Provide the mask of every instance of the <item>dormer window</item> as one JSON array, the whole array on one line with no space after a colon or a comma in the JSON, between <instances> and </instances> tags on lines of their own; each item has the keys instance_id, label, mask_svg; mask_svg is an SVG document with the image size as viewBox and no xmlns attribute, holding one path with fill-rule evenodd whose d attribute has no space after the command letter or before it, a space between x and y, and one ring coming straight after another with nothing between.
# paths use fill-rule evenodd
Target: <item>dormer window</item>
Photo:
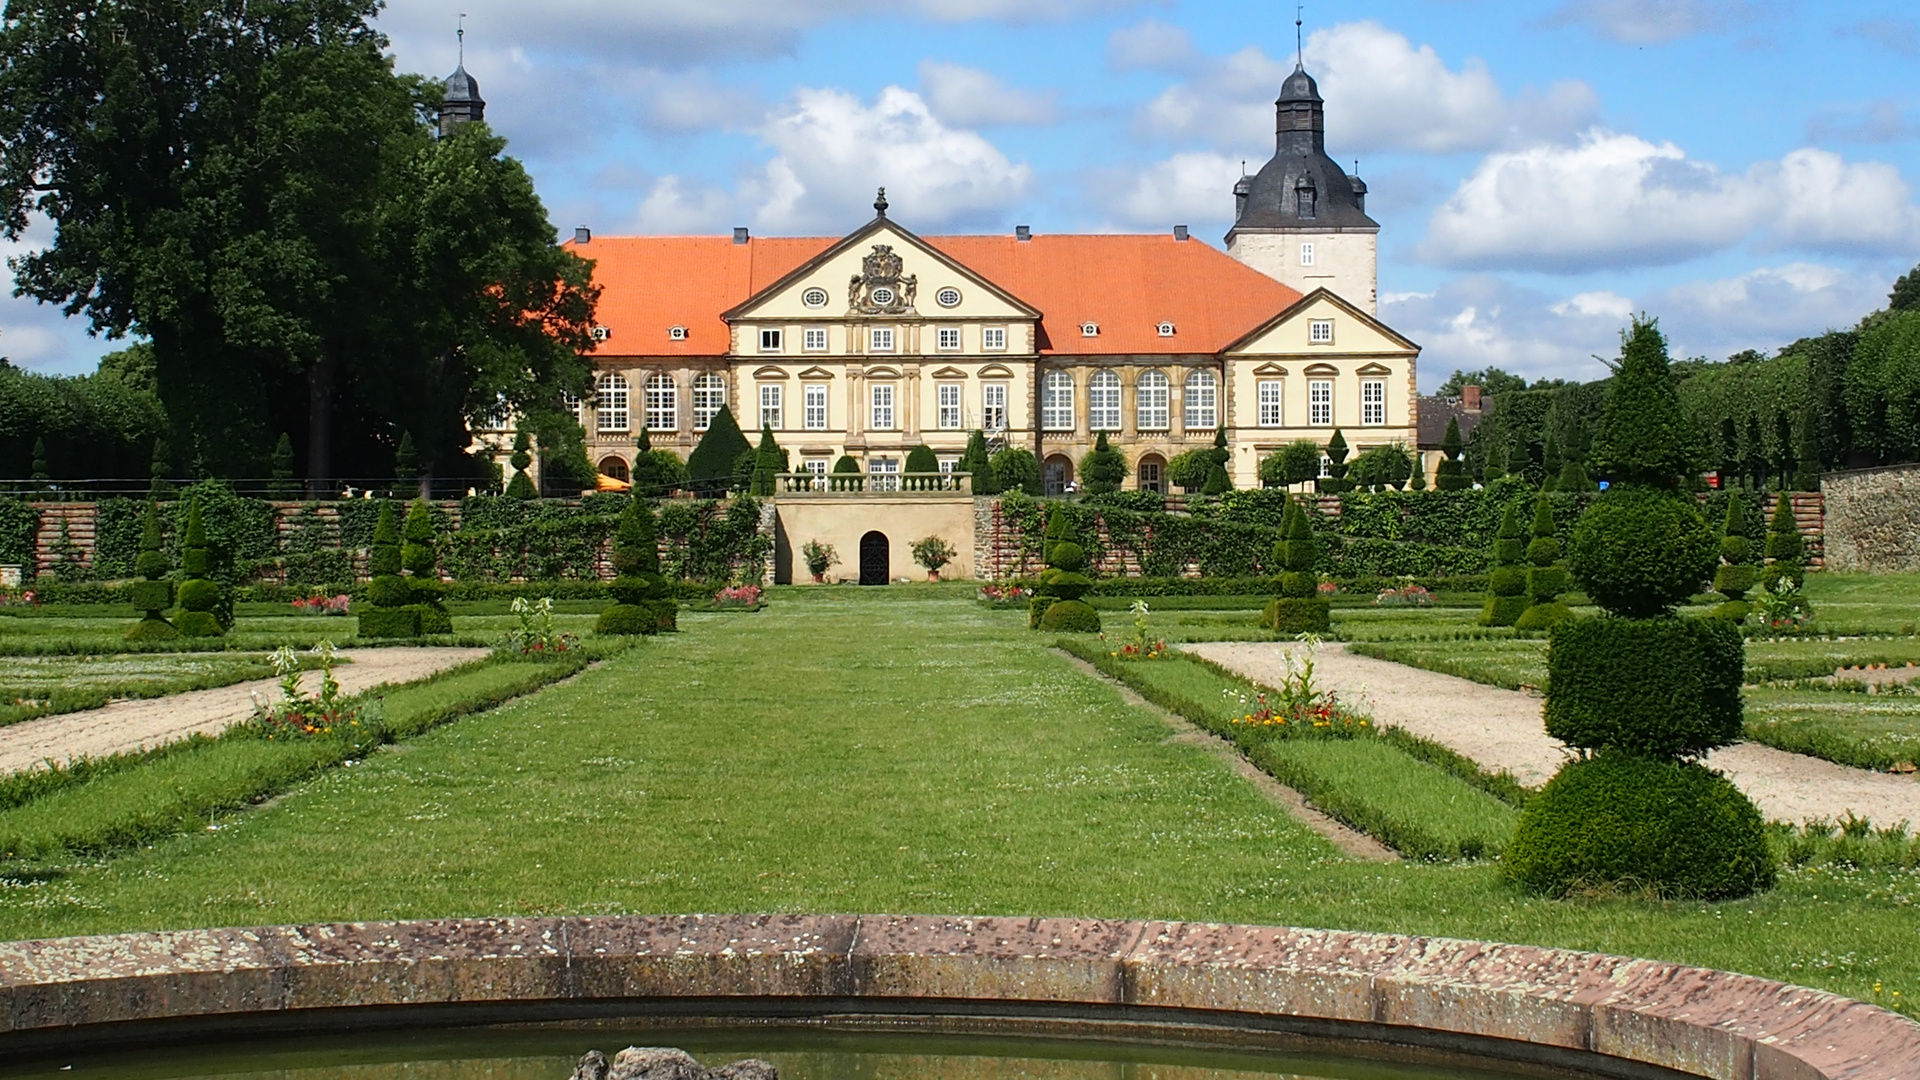
<instances>
[{"instance_id":1,"label":"dormer window","mask_svg":"<svg viewBox=\"0 0 1920 1080\"><path fill-rule=\"evenodd\" d=\"M830 299L826 290L815 287L804 291L801 298L802 302L806 307L814 309L824 308Z\"/></svg>"},{"instance_id":2,"label":"dormer window","mask_svg":"<svg viewBox=\"0 0 1920 1080\"><path fill-rule=\"evenodd\" d=\"M686 340L688 336L688 332L687 328L681 325L672 325L667 331L669 339L673 341L682 341Z\"/></svg>"},{"instance_id":3,"label":"dormer window","mask_svg":"<svg viewBox=\"0 0 1920 1080\"><path fill-rule=\"evenodd\" d=\"M1092 338L1099 336L1099 327L1097 323L1090 321L1081 323L1080 330L1083 337Z\"/></svg>"},{"instance_id":4,"label":"dormer window","mask_svg":"<svg viewBox=\"0 0 1920 1080\"><path fill-rule=\"evenodd\" d=\"M1316 216L1315 200L1316 192L1311 180L1303 175L1296 184L1295 190L1298 216L1303 219L1310 219Z\"/></svg>"},{"instance_id":5,"label":"dormer window","mask_svg":"<svg viewBox=\"0 0 1920 1080\"><path fill-rule=\"evenodd\" d=\"M1175 324L1171 321L1163 321L1158 324L1157 329L1158 336L1165 337L1171 337L1175 336L1176 329Z\"/></svg>"},{"instance_id":6,"label":"dormer window","mask_svg":"<svg viewBox=\"0 0 1920 1080\"><path fill-rule=\"evenodd\" d=\"M596 325L591 328L590 333L591 339L597 343L603 343L610 339L611 333L610 328L604 325Z\"/></svg>"}]
</instances>

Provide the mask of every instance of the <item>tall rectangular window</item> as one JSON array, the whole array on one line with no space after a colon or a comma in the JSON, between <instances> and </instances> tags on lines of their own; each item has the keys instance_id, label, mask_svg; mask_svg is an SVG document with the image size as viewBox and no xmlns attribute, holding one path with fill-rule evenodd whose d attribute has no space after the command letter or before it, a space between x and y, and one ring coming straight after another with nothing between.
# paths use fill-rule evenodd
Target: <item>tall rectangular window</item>
<instances>
[{"instance_id":1,"label":"tall rectangular window","mask_svg":"<svg viewBox=\"0 0 1920 1080\"><path fill-rule=\"evenodd\" d=\"M1071 375L1065 371L1055 370L1047 374L1042 381L1042 429L1048 431L1072 431L1074 427L1074 388Z\"/></svg>"},{"instance_id":2,"label":"tall rectangular window","mask_svg":"<svg viewBox=\"0 0 1920 1080\"><path fill-rule=\"evenodd\" d=\"M776 430L783 430L783 387L778 384L765 384L760 387L760 413L761 425Z\"/></svg>"},{"instance_id":3,"label":"tall rectangular window","mask_svg":"<svg viewBox=\"0 0 1920 1080\"><path fill-rule=\"evenodd\" d=\"M1282 405L1282 383L1278 380L1262 380L1257 383L1257 426L1272 428L1283 426Z\"/></svg>"},{"instance_id":4,"label":"tall rectangular window","mask_svg":"<svg viewBox=\"0 0 1920 1080\"><path fill-rule=\"evenodd\" d=\"M1121 378L1116 372L1102 371L1094 374L1089 382L1089 428L1093 431L1117 432L1121 430L1122 399Z\"/></svg>"},{"instance_id":5,"label":"tall rectangular window","mask_svg":"<svg viewBox=\"0 0 1920 1080\"><path fill-rule=\"evenodd\" d=\"M1170 426L1170 382L1162 372L1150 371L1142 374L1136 382L1136 428L1142 431L1166 431Z\"/></svg>"},{"instance_id":6,"label":"tall rectangular window","mask_svg":"<svg viewBox=\"0 0 1920 1080\"><path fill-rule=\"evenodd\" d=\"M646 379L644 392L645 424L650 432L672 432L678 429L677 410L677 388L671 377L663 373L654 373Z\"/></svg>"},{"instance_id":7,"label":"tall rectangular window","mask_svg":"<svg viewBox=\"0 0 1920 1080\"><path fill-rule=\"evenodd\" d=\"M814 490L825 490L827 483L828 462L826 458L821 457L807 458L803 463L803 469L813 477L811 484Z\"/></svg>"},{"instance_id":8,"label":"tall rectangular window","mask_svg":"<svg viewBox=\"0 0 1920 1080\"><path fill-rule=\"evenodd\" d=\"M959 430L962 426L962 385L958 383L939 383L937 387L937 415L938 427L943 430Z\"/></svg>"},{"instance_id":9,"label":"tall rectangular window","mask_svg":"<svg viewBox=\"0 0 1920 1080\"><path fill-rule=\"evenodd\" d=\"M1311 242L1303 242L1300 246L1300 266L1305 267L1315 266L1315 244Z\"/></svg>"},{"instance_id":10,"label":"tall rectangular window","mask_svg":"<svg viewBox=\"0 0 1920 1080\"><path fill-rule=\"evenodd\" d=\"M869 489L875 491L899 491L900 460L896 458L886 457L869 458Z\"/></svg>"},{"instance_id":11,"label":"tall rectangular window","mask_svg":"<svg viewBox=\"0 0 1920 1080\"><path fill-rule=\"evenodd\" d=\"M1370 379L1361 382L1361 421L1363 425L1384 425L1386 421L1386 381Z\"/></svg>"},{"instance_id":12,"label":"tall rectangular window","mask_svg":"<svg viewBox=\"0 0 1920 1080\"><path fill-rule=\"evenodd\" d=\"M1005 351L1007 347L1007 331L1005 327L987 327L982 330L982 347L984 351Z\"/></svg>"},{"instance_id":13,"label":"tall rectangular window","mask_svg":"<svg viewBox=\"0 0 1920 1080\"><path fill-rule=\"evenodd\" d=\"M937 330L937 348L943 352L951 352L958 351L962 348L961 329L957 327L942 327Z\"/></svg>"},{"instance_id":14,"label":"tall rectangular window","mask_svg":"<svg viewBox=\"0 0 1920 1080\"><path fill-rule=\"evenodd\" d=\"M1309 327L1309 343L1317 345L1332 345L1334 340L1332 320L1310 320Z\"/></svg>"},{"instance_id":15,"label":"tall rectangular window","mask_svg":"<svg viewBox=\"0 0 1920 1080\"><path fill-rule=\"evenodd\" d=\"M825 352L828 347L828 331L824 328L805 328L803 332L803 350L809 352Z\"/></svg>"},{"instance_id":16,"label":"tall rectangular window","mask_svg":"<svg viewBox=\"0 0 1920 1080\"><path fill-rule=\"evenodd\" d=\"M811 431L822 431L828 429L828 385L823 383L808 383L803 388L803 408L805 429Z\"/></svg>"},{"instance_id":17,"label":"tall rectangular window","mask_svg":"<svg viewBox=\"0 0 1920 1080\"><path fill-rule=\"evenodd\" d=\"M1331 380L1310 380L1308 385L1309 397L1309 425L1331 425L1333 421L1333 384Z\"/></svg>"},{"instance_id":18,"label":"tall rectangular window","mask_svg":"<svg viewBox=\"0 0 1920 1080\"><path fill-rule=\"evenodd\" d=\"M870 352L892 352L895 348L895 330L890 327L871 327L870 332Z\"/></svg>"},{"instance_id":19,"label":"tall rectangular window","mask_svg":"<svg viewBox=\"0 0 1920 1080\"><path fill-rule=\"evenodd\" d=\"M985 383L982 388L982 426L987 431L996 431L1005 430L1007 426L1007 396L1008 388L1005 383Z\"/></svg>"},{"instance_id":20,"label":"tall rectangular window","mask_svg":"<svg viewBox=\"0 0 1920 1080\"><path fill-rule=\"evenodd\" d=\"M1198 369L1189 374L1184 385L1184 425L1189 430L1207 430L1216 427L1218 422L1218 402L1217 379L1212 370Z\"/></svg>"},{"instance_id":21,"label":"tall rectangular window","mask_svg":"<svg viewBox=\"0 0 1920 1080\"><path fill-rule=\"evenodd\" d=\"M692 394L693 427L695 431L704 431L710 426L713 416L726 405L725 377L716 373L704 373L694 378Z\"/></svg>"},{"instance_id":22,"label":"tall rectangular window","mask_svg":"<svg viewBox=\"0 0 1920 1080\"><path fill-rule=\"evenodd\" d=\"M875 383L870 388L871 415L869 427L873 430L891 430L894 426L894 396L895 386L891 383Z\"/></svg>"},{"instance_id":23,"label":"tall rectangular window","mask_svg":"<svg viewBox=\"0 0 1920 1080\"><path fill-rule=\"evenodd\" d=\"M778 353L783 351L783 330L776 328L763 328L759 331L760 353Z\"/></svg>"}]
</instances>

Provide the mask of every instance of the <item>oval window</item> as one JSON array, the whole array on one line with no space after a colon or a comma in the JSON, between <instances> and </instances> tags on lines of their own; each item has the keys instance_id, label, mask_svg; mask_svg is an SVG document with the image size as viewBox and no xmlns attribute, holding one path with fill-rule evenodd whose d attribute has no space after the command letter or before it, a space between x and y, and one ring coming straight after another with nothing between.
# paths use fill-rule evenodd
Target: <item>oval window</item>
<instances>
[{"instance_id":1,"label":"oval window","mask_svg":"<svg viewBox=\"0 0 1920 1080\"><path fill-rule=\"evenodd\" d=\"M895 293L891 288L883 286L872 289L871 298L874 304L880 306L889 306L895 301Z\"/></svg>"},{"instance_id":2,"label":"oval window","mask_svg":"<svg viewBox=\"0 0 1920 1080\"><path fill-rule=\"evenodd\" d=\"M809 288L802 294L802 303L809 308L824 308L829 300L828 294L824 289L818 288Z\"/></svg>"},{"instance_id":3,"label":"oval window","mask_svg":"<svg viewBox=\"0 0 1920 1080\"><path fill-rule=\"evenodd\" d=\"M946 287L939 290L936 294L936 302L943 307L950 308L958 306L961 301L961 295L958 289L950 287Z\"/></svg>"}]
</instances>

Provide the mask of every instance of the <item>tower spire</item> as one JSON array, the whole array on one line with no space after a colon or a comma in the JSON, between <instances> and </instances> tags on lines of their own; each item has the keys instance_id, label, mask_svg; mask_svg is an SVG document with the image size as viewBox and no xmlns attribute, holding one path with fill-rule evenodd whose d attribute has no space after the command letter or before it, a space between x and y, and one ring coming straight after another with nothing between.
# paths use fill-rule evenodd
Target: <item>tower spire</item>
<instances>
[{"instance_id":1,"label":"tower spire","mask_svg":"<svg viewBox=\"0 0 1920 1080\"><path fill-rule=\"evenodd\" d=\"M458 14L456 35L457 39L458 59L457 67L464 67L464 19L468 16L464 11Z\"/></svg>"},{"instance_id":2,"label":"tower spire","mask_svg":"<svg viewBox=\"0 0 1920 1080\"><path fill-rule=\"evenodd\" d=\"M1303 3L1296 3L1296 70L1304 71L1303 24Z\"/></svg>"}]
</instances>

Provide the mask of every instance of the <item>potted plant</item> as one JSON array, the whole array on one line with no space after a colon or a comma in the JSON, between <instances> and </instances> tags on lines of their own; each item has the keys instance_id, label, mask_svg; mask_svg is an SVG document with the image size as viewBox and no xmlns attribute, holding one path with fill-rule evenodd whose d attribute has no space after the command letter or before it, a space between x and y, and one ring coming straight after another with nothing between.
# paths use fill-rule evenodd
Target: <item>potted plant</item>
<instances>
[{"instance_id":1,"label":"potted plant","mask_svg":"<svg viewBox=\"0 0 1920 1080\"><path fill-rule=\"evenodd\" d=\"M834 547L830 544L823 544L816 540L810 540L801 547L802 556L814 583L823 583L826 571L839 561Z\"/></svg>"},{"instance_id":2,"label":"potted plant","mask_svg":"<svg viewBox=\"0 0 1920 1080\"><path fill-rule=\"evenodd\" d=\"M935 582L940 580L939 572L942 567L952 561L957 552L950 543L937 536L928 536L912 543L910 549L914 560L928 571L928 581Z\"/></svg>"}]
</instances>

